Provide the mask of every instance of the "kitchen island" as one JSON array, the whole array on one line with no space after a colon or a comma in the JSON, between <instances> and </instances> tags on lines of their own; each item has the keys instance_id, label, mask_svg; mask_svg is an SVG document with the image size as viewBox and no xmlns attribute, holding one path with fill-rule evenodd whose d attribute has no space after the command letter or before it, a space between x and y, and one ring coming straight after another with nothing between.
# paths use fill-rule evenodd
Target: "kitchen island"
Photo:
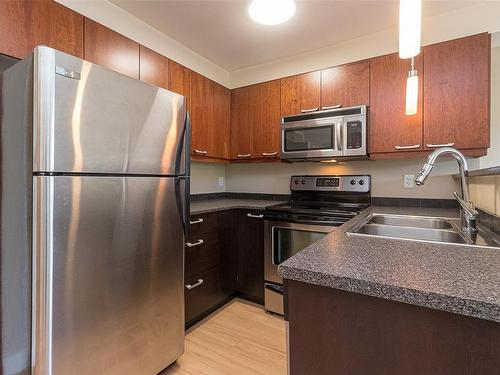
<instances>
[{"instance_id":1,"label":"kitchen island","mask_svg":"<svg viewBox=\"0 0 500 375\"><path fill-rule=\"evenodd\" d=\"M498 373L500 368L500 261L500 249L361 236L347 233L373 213L457 217L457 210L372 207L283 263L278 270L285 281L286 317L289 323L290 374L359 374L363 373L408 374L467 374Z\"/></svg>"}]
</instances>

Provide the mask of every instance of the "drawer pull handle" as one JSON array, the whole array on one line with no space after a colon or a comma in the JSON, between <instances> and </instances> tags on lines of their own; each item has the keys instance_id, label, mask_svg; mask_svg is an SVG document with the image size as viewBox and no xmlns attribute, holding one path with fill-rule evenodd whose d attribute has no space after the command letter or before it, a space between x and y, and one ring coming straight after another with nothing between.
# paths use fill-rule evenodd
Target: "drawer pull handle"
<instances>
[{"instance_id":1,"label":"drawer pull handle","mask_svg":"<svg viewBox=\"0 0 500 375\"><path fill-rule=\"evenodd\" d=\"M190 220L190 224L192 225L194 224L198 224L204 222L204 219L202 218L196 218L198 219Z\"/></svg>"},{"instance_id":2,"label":"drawer pull handle","mask_svg":"<svg viewBox=\"0 0 500 375\"><path fill-rule=\"evenodd\" d=\"M395 149L398 150L415 149L419 148L420 146L420 144L415 144L417 145L400 146L395 146Z\"/></svg>"},{"instance_id":3,"label":"drawer pull handle","mask_svg":"<svg viewBox=\"0 0 500 375\"><path fill-rule=\"evenodd\" d=\"M318 110L320 108L316 107L315 108L305 109L301 109L301 113L305 113L314 112Z\"/></svg>"},{"instance_id":4,"label":"drawer pull handle","mask_svg":"<svg viewBox=\"0 0 500 375\"><path fill-rule=\"evenodd\" d=\"M246 158L251 157L251 154L237 154L237 157L240 158Z\"/></svg>"},{"instance_id":5,"label":"drawer pull handle","mask_svg":"<svg viewBox=\"0 0 500 375\"><path fill-rule=\"evenodd\" d=\"M262 155L265 156L275 156L279 153L277 152L263 152Z\"/></svg>"},{"instance_id":6,"label":"drawer pull handle","mask_svg":"<svg viewBox=\"0 0 500 375\"><path fill-rule=\"evenodd\" d=\"M199 239L198 241L192 243L190 242L186 242L186 245L189 247L194 247L200 245L204 243L204 240L203 239Z\"/></svg>"},{"instance_id":7,"label":"drawer pull handle","mask_svg":"<svg viewBox=\"0 0 500 375\"><path fill-rule=\"evenodd\" d=\"M443 147L452 147L454 144L454 142L450 142L452 143L440 144L426 144L426 147L432 148Z\"/></svg>"},{"instance_id":8,"label":"drawer pull handle","mask_svg":"<svg viewBox=\"0 0 500 375\"><path fill-rule=\"evenodd\" d=\"M192 284L187 284L185 285L186 289L191 290L203 284L204 280L202 279L198 279L196 283L191 285Z\"/></svg>"},{"instance_id":9,"label":"drawer pull handle","mask_svg":"<svg viewBox=\"0 0 500 375\"><path fill-rule=\"evenodd\" d=\"M323 106L322 109L323 110L337 109L342 107L342 104L338 104L338 105L327 106Z\"/></svg>"},{"instance_id":10,"label":"drawer pull handle","mask_svg":"<svg viewBox=\"0 0 500 375\"><path fill-rule=\"evenodd\" d=\"M208 152L209 151L203 150L194 149L193 151L198 154L207 154Z\"/></svg>"},{"instance_id":11,"label":"drawer pull handle","mask_svg":"<svg viewBox=\"0 0 500 375\"><path fill-rule=\"evenodd\" d=\"M261 214L256 215L258 214L247 213L247 217L252 218L258 218L260 219L264 217L264 216L265 215Z\"/></svg>"}]
</instances>

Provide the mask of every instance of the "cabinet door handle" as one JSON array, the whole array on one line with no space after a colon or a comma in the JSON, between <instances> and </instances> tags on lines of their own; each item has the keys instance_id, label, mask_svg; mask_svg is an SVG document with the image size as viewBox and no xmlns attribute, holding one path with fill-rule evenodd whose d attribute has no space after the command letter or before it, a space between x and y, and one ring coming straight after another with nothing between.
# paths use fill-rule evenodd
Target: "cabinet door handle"
<instances>
[{"instance_id":1,"label":"cabinet door handle","mask_svg":"<svg viewBox=\"0 0 500 375\"><path fill-rule=\"evenodd\" d=\"M426 144L426 147L432 148L443 147L452 147L454 144L454 142L450 142L452 143L440 144Z\"/></svg>"},{"instance_id":2,"label":"cabinet door handle","mask_svg":"<svg viewBox=\"0 0 500 375\"><path fill-rule=\"evenodd\" d=\"M323 106L322 109L323 110L337 109L342 107L342 104L336 104L338 105L327 106Z\"/></svg>"},{"instance_id":3,"label":"cabinet door handle","mask_svg":"<svg viewBox=\"0 0 500 375\"><path fill-rule=\"evenodd\" d=\"M198 154L206 154L209 152L205 150L203 150L193 149L194 152Z\"/></svg>"},{"instance_id":4,"label":"cabinet door handle","mask_svg":"<svg viewBox=\"0 0 500 375\"><path fill-rule=\"evenodd\" d=\"M299 110L302 112L300 113L305 113L314 112L318 110L320 108L316 107L314 108L307 109L303 109Z\"/></svg>"},{"instance_id":5,"label":"cabinet door handle","mask_svg":"<svg viewBox=\"0 0 500 375\"><path fill-rule=\"evenodd\" d=\"M277 152L263 152L262 155L265 156L275 156L279 153Z\"/></svg>"},{"instance_id":6,"label":"cabinet door handle","mask_svg":"<svg viewBox=\"0 0 500 375\"><path fill-rule=\"evenodd\" d=\"M261 214L256 215L258 214L247 213L247 217L252 218L258 218L260 219L264 217L264 216L265 215Z\"/></svg>"},{"instance_id":7,"label":"cabinet door handle","mask_svg":"<svg viewBox=\"0 0 500 375\"><path fill-rule=\"evenodd\" d=\"M416 144L416 145L398 146L400 145L395 146L395 149L398 150L415 149L419 148L420 146L420 144Z\"/></svg>"},{"instance_id":8,"label":"cabinet door handle","mask_svg":"<svg viewBox=\"0 0 500 375\"><path fill-rule=\"evenodd\" d=\"M198 241L192 243L190 242L186 242L186 245L189 247L193 247L198 246L204 243L204 240L203 239L199 239Z\"/></svg>"},{"instance_id":9,"label":"cabinet door handle","mask_svg":"<svg viewBox=\"0 0 500 375\"><path fill-rule=\"evenodd\" d=\"M246 158L251 157L251 154L237 154L237 157L240 158Z\"/></svg>"},{"instance_id":10,"label":"cabinet door handle","mask_svg":"<svg viewBox=\"0 0 500 375\"><path fill-rule=\"evenodd\" d=\"M191 290L203 284L204 280L202 279L198 279L196 283L194 284L187 284L185 285L186 289Z\"/></svg>"},{"instance_id":11,"label":"cabinet door handle","mask_svg":"<svg viewBox=\"0 0 500 375\"><path fill-rule=\"evenodd\" d=\"M190 224L192 225L194 224L198 224L204 222L204 219L202 218L196 218L198 219L190 220Z\"/></svg>"}]
</instances>

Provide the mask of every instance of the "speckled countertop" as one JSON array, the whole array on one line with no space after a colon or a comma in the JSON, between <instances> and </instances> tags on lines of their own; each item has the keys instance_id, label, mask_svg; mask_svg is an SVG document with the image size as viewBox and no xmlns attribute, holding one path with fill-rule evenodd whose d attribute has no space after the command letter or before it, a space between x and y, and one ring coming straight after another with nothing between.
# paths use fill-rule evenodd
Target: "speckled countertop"
<instances>
[{"instance_id":1,"label":"speckled countertop","mask_svg":"<svg viewBox=\"0 0 500 375\"><path fill-rule=\"evenodd\" d=\"M491 249L457 245L451 245L351 235L345 233L362 222L371 213L386 213L449 217L457 217L457 210L410 208L371 207L347 223L336 228L325 237L303 250L280 265L279 273L284 278L353 292L499 322L500 322L500 249Z\"/></svg>"},{"instance_id":2,"label":"speckled countertop","mask_svg":"<svg viewBox=\"0 0 500 375\"><path fill-rule=\"evenodd\" d=\"M190 204L190 208L191 214L199 214L218 211L232 209L246 209L263 210L267 207L273 205L283 203L279 201L267 200L245 199L240 199L224 198L222 199L209 199L205 200L195 201Z\"/></svg>"}]
</instances>

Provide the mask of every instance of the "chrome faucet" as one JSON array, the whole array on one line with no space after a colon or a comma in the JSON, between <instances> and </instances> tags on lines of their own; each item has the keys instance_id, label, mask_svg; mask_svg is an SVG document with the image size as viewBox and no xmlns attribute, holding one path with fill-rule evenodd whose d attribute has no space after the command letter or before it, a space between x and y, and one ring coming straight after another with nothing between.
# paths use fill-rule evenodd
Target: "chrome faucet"
<instances>
[{"instance_id":1,"label":"chrome faucet","mask_svg":"<svg viewBox=\"0 0 500 375\"><path fill-rule=\"evenodd\" d=\"M468 185L466 177L466 173L468 170L467 162L463 154L455 148L449 147L445 147L437 149L430 154L426 163L425 163L415 179L416 185L420 186L424 185L426 179L433 168L435 162L438 157L444 154L449 154L453 156L459 164L461 185L461 196L456 192L453 193L460 206L460 216L462 227L462 231L466 234L472 234L478 231L476 224L478 213L474 208L470 199Z\"/></svg>"}]
</instances>

